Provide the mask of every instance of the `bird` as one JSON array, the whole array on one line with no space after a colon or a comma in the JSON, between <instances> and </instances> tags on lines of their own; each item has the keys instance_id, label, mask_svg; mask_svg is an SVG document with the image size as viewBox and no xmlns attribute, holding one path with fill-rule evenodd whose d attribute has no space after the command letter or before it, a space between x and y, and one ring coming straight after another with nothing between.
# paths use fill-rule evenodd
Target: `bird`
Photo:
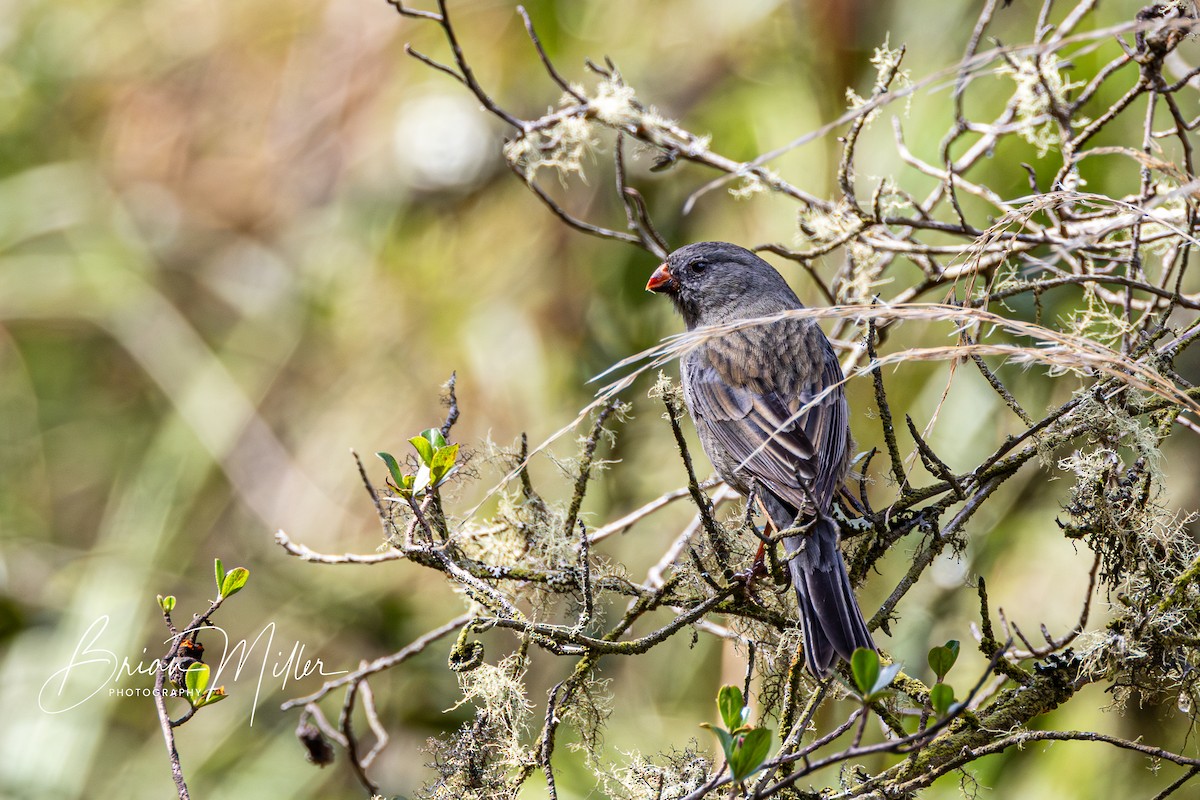
<instances>
[{"instance_id":1,"label":"bird","mask_svg":"<svg viewBox=\"0 0 1200 800\"><path fill-rule=\"evenodd\" d=\"M735 324L805 307L780 273L755 253L731 243L710 241L688 245L672 252L652 274L645 289L668 296L689 330L699 332L693 346L680 358L681 381L685 405L697 429L699 441L720 478L746 498L755 497L776 530L805 529L782 540L799 608L806 666L817 678L826 676L839 657L848 661L857 647L877 650L855 597L839 546L840 528L830 509L848 474L851 443L843 373L830 342L814 320L785 316L765 323L741 326ZM712 332L702 331L706 326L724 326Z\"/></svg>"}]
</instances>

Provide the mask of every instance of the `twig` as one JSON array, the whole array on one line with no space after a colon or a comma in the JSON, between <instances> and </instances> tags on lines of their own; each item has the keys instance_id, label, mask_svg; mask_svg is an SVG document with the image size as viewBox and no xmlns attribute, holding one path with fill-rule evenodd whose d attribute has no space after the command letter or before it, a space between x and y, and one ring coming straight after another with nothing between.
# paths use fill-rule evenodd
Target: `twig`
<instances>
[{"instance_id":1,"label":"twig","mask_svg":"<svg viewBox=\"0 0 1200 800\"><path fill-rule=\"evenodd\" d=\"M876 333L874 319L868 321L868 329L866 341L866 349L868 357L874 366L871 372L875 393L876 407L879 412L882 429L891 464L893 478L896 482L897 490L903 494L906 490L908 483L899 451L891 412L883 382L874 342Z\"/></svg>"},{"instance_id":2,"label":"twig","mask_svg":"<svg viewBox=\"0 0 1200 800\"><path fill-rule=\"evenodd\" d=\"M680 457L683 462L688 480L688 488L701 520L702 527L707 536L715 558L722 569L727 580L732 576L732 569L727 546L724 540L724 532L714 518L712 502L701 490L693 468L692 462L680 424L680 410L671 395L664 393L663 398L668 418Z\"/></svg>"},{"instance_id":3,"label":"twig","mask_svg":"<svg viewBox=\"0 0 1200 800\"><path fill-rule=\"evenodd\" d=\"M445 385L445 395L444 402L447 407L447 415L440 429L441 434L444 439L448 441L450 437L450 433L452 428L459 418L460 414L456 393L456 372L451 372L450 376Z\"/></svg>"},{"instance_id":4,"label":"twig","mask_svg":"<svg viewBox=\"0 0 1200 800\"><path fill-rule=\"evenodd\" d=\"M524 23L528 35L545 69L555 83L565 92L581 103L587 102L586 96L577 91L572 85L561 76L549 58L535 30L530 16L525 7L520 5L516 7Z\"/></svg>"},{"instance_id":5,"label":"twig","mask_svg":"<svg viewBox=\"0 0 1200 800\"><path fill-rule=\"evenodd\" d=\"M346 742L346 748L350 763L356 777L366 790L374 796L379 793L379 787L366 773L364 765L358 755L358 746L357 739L353 731L352 713L360 684L359 680L348 684L347 690L339 718L338 727Z\"/></svg>"},{"instance_id":6,"label":"twig","mask_svg":"<svg viewBox=\"0 0 1200 800\"><path fill-rule=\"evenodd\" d=\"M620 518L593 530L589 536L589 544L595 544L613 535L625 532L644 519L677 500L691 495L690 488L684 487L666 493ZM713 480L701 482L700 489L705 490L717 485L717 481Z\"/></svg>"},{"instance_id":7,"label":"twig","mask_svg":"<svg viewBox=\"0 0 1200 800\"><path fill-rule=\"evenodd\" d=\"M327 682L318 690L311 694L286 701L279 708L283 711L318 702L331 692L341 687L363 681L368 677L398 665L423 651L432 643L462 628L475 617L471 614L464 614L423 635L401 650L361 665L358 670Z\"/></svg>"},{"instance_id":8,"label":"twig","mask_svg":"<svg viewBox=\"0 0 1200 800\"><path fill-rule=\"evenodd\" d=\"M376 564L405 559L407 554L400 550L390 550L385 552L368 555L348 553L342 554L325 554L314 551L304 545L295 543L282 529L275 532L275 542L291 555L310 562L326 564Z\"/></svg>"}]
</instances>

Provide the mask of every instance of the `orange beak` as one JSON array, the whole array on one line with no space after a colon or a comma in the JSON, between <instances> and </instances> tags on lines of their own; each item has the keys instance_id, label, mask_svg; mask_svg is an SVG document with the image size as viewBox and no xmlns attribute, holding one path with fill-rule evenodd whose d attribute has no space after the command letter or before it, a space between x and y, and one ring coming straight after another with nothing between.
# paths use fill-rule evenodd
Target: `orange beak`
<instances>
[{"instance_id":1,"label":"orange beak","mask_svg":"<svg viewBox=\"0 0 1200 800\"><path fill-rule=\"evenodd\" d=\"M667 263L662 263L658 267L652 274L645 287L647 291L658 292L669 292L679 287L670 271Z\"/></svg>"}]
</instances>

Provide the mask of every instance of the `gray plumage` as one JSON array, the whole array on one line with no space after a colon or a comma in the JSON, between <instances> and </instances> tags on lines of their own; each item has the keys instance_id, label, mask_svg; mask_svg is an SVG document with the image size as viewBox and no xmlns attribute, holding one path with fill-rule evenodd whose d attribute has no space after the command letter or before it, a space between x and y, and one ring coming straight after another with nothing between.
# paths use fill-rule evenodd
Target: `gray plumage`
<instances>
[{"instance_id":1,"label":"gray plumage","mask_svg":"<svg viewBox=\"0 0 1200 800\"><path fill-rule=\"evenodd\" d=\"M695 423L701 444L720 477L745 496L756 493L778 531L808 523L807 533L783 540L804 629L804 651L809 669L818 676L826 674L838 656L848 660L856 647L875 648L854 596L838 545L839 529L829 509L847 474L850 442L847 405L841 385L843 374L828 339L813 320L786 319L709 337L680 360L685 403ZM669 295L689 330L770 315L804 306L779 273L754 253L729 243L703 242L678 249L654 274L646 288Z\"/></svg>"}]
</instances>

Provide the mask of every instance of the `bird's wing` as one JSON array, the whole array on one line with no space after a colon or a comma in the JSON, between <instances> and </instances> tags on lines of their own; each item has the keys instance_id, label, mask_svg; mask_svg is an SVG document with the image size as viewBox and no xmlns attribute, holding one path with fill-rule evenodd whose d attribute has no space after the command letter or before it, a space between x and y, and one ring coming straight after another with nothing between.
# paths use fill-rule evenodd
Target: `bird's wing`
<instances>
[{"instance_id":1,"label":"bird's wing","mask_svg":"<svg viewBox=\"0 0 1200 800\"><path fill-rule=\"evenodd\" d=\"M789 320L792 324L776 332L775 325L731 333L709 341L685 358L684 368L693 412L698 426L705 426L740 472L752 477L797 509L827 509L844 476L848 410L840 384L843 378L833 350L815 325L807 329ZM758 357L747 357L756 349ZM822 395L827 387L836 387Z\"/></svg>"}]
</instances>

